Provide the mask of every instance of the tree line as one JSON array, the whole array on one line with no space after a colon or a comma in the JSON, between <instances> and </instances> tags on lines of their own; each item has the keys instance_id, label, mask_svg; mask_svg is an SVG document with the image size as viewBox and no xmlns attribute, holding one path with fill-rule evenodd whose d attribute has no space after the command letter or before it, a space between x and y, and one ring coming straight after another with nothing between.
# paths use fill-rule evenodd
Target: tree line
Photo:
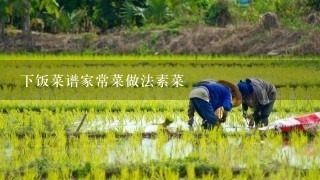
<instances>
[{"instance_id":1,"label":"tree line","mask_svg":"<svg viewBox=\"0 0 320 180\"><path fill-rule=\"evenodd\" d=\"M23 35L28 36L32 30L54 33L64 32L71 33L89 32L95 29L101 32L120 26L144 26L148 24L164 24L182 16L189 17L199 17L200 20L208 10L215 11L210 13L218 13L216 8L209 8L218 2L222 2L227 5L228 9L235 20L236 21L243 20L248 21L255 20L261 13L269 11L277 13L284 17L296 18L296 15L301 15L313 11L320 11L320 0L1 0L0 3L0 28L1 38L5 33L5 28L13 28L22 29ZM238 5L245 1L252 3L248 6Z\"/></svg>"}]
</instances>

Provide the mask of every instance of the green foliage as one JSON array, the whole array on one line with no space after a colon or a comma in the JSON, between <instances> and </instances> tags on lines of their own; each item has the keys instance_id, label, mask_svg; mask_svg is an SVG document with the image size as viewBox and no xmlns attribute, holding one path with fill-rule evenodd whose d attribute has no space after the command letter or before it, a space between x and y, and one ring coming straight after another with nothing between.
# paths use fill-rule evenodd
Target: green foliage
<instances>
[{"instance_id":1,"label":"green foliage","mask_svg":"<svg viewBox=\"0 0 320 180\"><path fill-rule=\"evenodd\" d=\"M206 10L208 8L209 4L209 1L211 0L188 0L188 3L191 14L196 15L194 14L202 15L203 10Z\"/></svg>"},{"instance_id":2,"label":"green foliage","mask_svg":"<svg viewBox=\"0 0 320 180\"><path fill-rule=\"evenodd\" d=\"M251 5L245 6L237 4L234 4L230 6L229 10L232 17L233 22L238 23L242 23L244 22L252 24L255 24L260 21L259 20L261 14L252 6Z\"/></svg>"},{"instance_id":3,"label":"green foliage","mask_svg":"<svg viewBox=\"0 0 320 180\"><path fill-rule=\"evenodd\" d=\"M237 1L219 0L88 0L84 1L74 0L30 0L31 4L30 11L31 20L37 21L41 19L44 23L44 29L39 27L34 29L42 30L55 33L64 32L73 33L88 32L98 28L98 31L104 32L107 30L125 25L131 27L136 27L146 26L145 29L164 28L170 28L170 29L183 27L196 26L204 21L207 25L217 25L221 16L228 17L228 10L232 17L233 23L249 23L254 25L259 22L260 15L267 12L275 12L281 19L285 17L285 25L296 28L305 27L302 18L312 11L320 11L320 0L255 0L249 5L240 5ZM3 28L5 23L11 23L5 26L14 26L21 29L24 19L28 1L20 0L2 0L0 3L0 21Z\"/></svg>"},{"instance_id":4,"label":"green foliage","mask_svg":"<svg viewBox=\"0 0 320 180\"><path fill-rule=\"evenodd\" d=\"M121 8L125 0L97 0L97 3L96 8L92 16L93 22L93 23L103 31L104 31L109 28L113 28L117 26L121 25L121 19L119 15L121 12Z\"/></svg>"},{"instance_id":5,"label":"green foliage","mask_svg":"<svg viewBox=\"0 0 320 180\"><path fill-rule=\"evenodd\" d=\"M147 0L146 4L148 7L147 13L147 17L149 20L149 22L157 24L164 23L168 21L172 16L172 15L168 6L168 4L167 0Z\"/></svg>"},{"instance_id":6,"label":"green foliage","mask_svg":"<svg viewBox=\"0 0 320 180\"><path fill-rule=\"evenodd\" d=\"M133 25L131 24L140 26L142 25L144 20L145 20L145 8L139 7L135 5L131 2L130 1L126 1L121 9L121 17L122 21L126 24Z\"/></svg>"},{"instance_id":7,"label":"green foliage","mask_svg":"<svg viewBox=\"0 0 320 180\"><path fill-rule=\"evenodd\" d=\"M4 0L0 2L0 39L1 41L3 37L4 39L5 33L5 23L9 20L9 16L8 1L6 0Z\"/></svg>"},{"instance_id":8,"label":"green foliage","mask_svg":"<svg viewBox=\"0 0 320 180\"><path fill-rule=\"evenodd\" d=\"M205 13L204 18L204 22L209 25L219 26L222 25L226 25L226 22L223 21L229 21L230 16L228 7L228 3L225 1L218 1L215 3L213 3Z\"/></svg>"},{"instance_id":9,"label":"green foliage","mask_svg":"<svg viewBox=\"0 0 320 180\"><path fill-rule=\"evenodd\" d=\"M2 0L0 3L0 20L3 20L1 21L7 22L9 19L9 6L8 8L9 4L9 1L7 0Z\"/></svg>"},{"instance_id":10,"label":"green foliage","mask_svg":"<svg viewBox=\"0 0 320 180\"><path fill-rule=\"evenodd\" d=\"M75 10L70 13L66 11L62 8L59 13L60 15L58 19L52 19L51 23L48 28L50 28L51 32L67 32L72 33L89 32L92 27L91 26L91 20L86 9L81 9Z\"/></svg>"},{"instance_id":11,"label":"green foliage","mask_svg":"<svg viewBox=\"0 0 320 180\"><path fill-rule=\"evenodd\" d=\"M289 0L276 0L274 1L275 5L275 8L276 14L280 16L281 17L289 18L293 19L294 18L302 15L309 11L306 6L305 1L306 0L293 0L295 1Z\"/></svg>"},{"instance_id":12,"label":"green foliage","mask_svg":"<svg viewBox=\"0 0 320 180\"><path fill-rule=\"evenodd\" d=\"M316 11L320 11L320 1L318 0L307 0L307 5L311 7L312 9Z\"/></svg>"},{"instance_id":13,"label":"green foliage","mask_svg":"<svg viewBox=\"0 0 320 180\"><path fill-rule=\"evenodd\" d=\"M77 20L76 21L77 17L75 12L69 13L68 13L62 9L60 11L60 15L58 19L57 20L56 24L53 24L49 27L54 28L54 26L56 26L58 31L61 32L73 32L72 29L73 29L73 25L76 24Z\"/></svg>"},{"instance_id":14,"label":"green foliage","mask_svg":"<svg viewBox=\"0 0 320 180\"><path fill-rule=\"evenodd\" d=\"M253 1L252 5L254 9L258 12L260 13L258 14L263 14L267 12L275 12L275 8L273 2L274 4L274 0L253 0ZM250 14L247 15L250 16ZM291 1L293 0L289 0Z\"/></svg>"},{"instance_id":15,"label":"green foliage","mask_svg":"<svg viewBox=\"0 0 320 180\"><path fill-rule=\"evenodd\" d=\"M59 4L54 0L41 0L40 5L39 7L40 11L44 10L49 14L53 14L56 16L54 17L59 17L59 9L58 11Z\"/></svg>"},{"instance_id":16,"label":"green foliage","mask_svg":"<svg viewBox=\"0 0 320 180\"><path fill-rule=\"evenodd\" d=\"M178 15L184 12L185 14L185 11L187 7L186 7L187 5L186 0L167 0L167 5L175 15Z\"/></svg>"},{"instance_id":17,"label":"green foliage","mask_svg":"<svg viewBox=\"0 0 320 180\"><path fill-rule=\"evenodd\" d=\"M182 15L181 14L193 16L202 16L202 12L207 8L209 4L209 0L167 0L168 3L167 4L170 9L174 15L174 18L178 18Z\"/></svg>"},{"instance_id":18,"label":"green foliage","mask_svg":"<svg viewBox=\"0 0 320 180\"><path fill-rule=\"evenodd\" d=\"M87 0L83 1L75 0L59 0L58 2L61 8L63 8L66 12L70 13L79 9L85 8L89 8L91 10L92 10L91 7L92 8L96 5L97 1L98 0Z\"/></svg>"}]
</instances>

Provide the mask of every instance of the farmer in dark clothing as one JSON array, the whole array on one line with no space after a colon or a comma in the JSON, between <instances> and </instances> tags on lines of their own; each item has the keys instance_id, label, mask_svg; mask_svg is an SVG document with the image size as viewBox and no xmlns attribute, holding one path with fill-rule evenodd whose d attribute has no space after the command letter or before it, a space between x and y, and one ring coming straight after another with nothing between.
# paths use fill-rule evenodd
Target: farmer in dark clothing
<instances>
[{"instance_id":1,"label":"farmer in dark clothing","mask_svg":"<svg viewBox=\"0 0 320 180\"><path fill-rule=\"evenodd\" d=\"M237 84L242 95L242 99L243 115L246 118L253 119L256 126L257 127L262 125L264 126L268 125L268 118L270 114L277 96L277 92L275 86L267 82L260 79L246 79L245 81L241 81ZM253 112L252 116L247 114L248 107L252 108ZM252 122L250 125L253 126Z\"/></svg>"},{"instance_id":2,"label":"farmer in dark clothing","mask_svg":"<svg viewBox=\"0 0 320 180\"><path fill-rule=\"evenodd\" d=\"M241 104L241 94L238 87L226 81L205 80L198 83L194 89L190 93L190 97L188 113L189 119L188 124L192 127L194 120L194 113L195 111L200 115L203 120L203 125L205 129L214 127L219 119L215 113L218 108L223 107L224 111L221 121L224 122L227 116L227 111L230 111L232 108Z\"/></svg>"}]
</instances>

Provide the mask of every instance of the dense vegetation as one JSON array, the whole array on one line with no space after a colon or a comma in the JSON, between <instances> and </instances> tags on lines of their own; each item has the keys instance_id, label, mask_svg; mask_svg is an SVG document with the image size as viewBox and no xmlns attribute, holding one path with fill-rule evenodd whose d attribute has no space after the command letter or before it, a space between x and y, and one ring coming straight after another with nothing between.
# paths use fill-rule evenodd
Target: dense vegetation
<instances>
[{"instance_id":1,"label":"dense vegetation","mask_svg":"<svg viewBox=\"0 0 320 180\"><path fill-rule=\"evenodd\" d=\"M298 27L303 26L303 17L315 11L320 11L320 5L319 0L255 0L249 5L241 5L245 0L146 0L88 0L84 1L78 0L2 0L0 3L0 26L2 37L5 33L4 28L15 29L15 28L22 29L25 35L29 34L31 29L34 30L54 33L65 32L74 33L95 31L96 32L102 32L116 27L133 26L140 26L166 25L170 28L177 28L202 22L215 25L216 15L220 13L221 9L226 9L230 15L231 23L242 23L244 22L253 24L258 22L260 15L266 12L274 12L280 17L284 24L291 26Z\"/></svg>"}]
</instances>

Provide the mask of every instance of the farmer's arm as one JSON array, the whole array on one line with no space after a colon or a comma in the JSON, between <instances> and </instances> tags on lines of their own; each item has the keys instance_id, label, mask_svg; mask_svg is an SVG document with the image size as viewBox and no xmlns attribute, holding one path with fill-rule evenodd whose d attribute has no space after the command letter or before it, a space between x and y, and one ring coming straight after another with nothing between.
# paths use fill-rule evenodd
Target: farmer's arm
<instances>
[{"instance_id":1,"label":"farmer's arm","mask_svg":"<svg viewBox=\"0 0 320 180\"><path fill-rule=\"evenodd\" d=\"M248 112L247 114L248 109L248 105L247 105L246 101L243 101L242 106L243 117L246 118L248 118Z\"/></svg>"},{"instance_id":2,"label":"farmer's arm","mask_svg":"<svg viewBox=\"0 0 320 180\"><path fill-rule=\"evenodd\" d=\"M260 113L262 106L263 105L257 105L252 109L254 109L253 114L252 113L253 118L257 123L261 117L260 114Z\"/></svg>"},{"instance_id":3,"label":"farmer's arm","mask_svg":"<svg viewBox=\"0 0 320 180\"><path fill-rule=\"evenodd\" d=\"M188 114L189 119L188 123L191 127L192 126L194 119L194 115L195 109L193 104L191 100L189 101Z\"/></svg>"},{"instance_id":4,"label":"farmer's arm","mask_svg":"<svg viewBox=\"0 0 320 180\"><path fill-rule=\"evenodd\" d=\"M243 112L247 111L248 110L248 106L246 102L244 101L243 100L242 106Z\"/></svg>"},{"instance_id":5,"label":"farmer's arm","mask_svg":"<svg viewBox=\"0 0 320 180\"><path fill-rule=\"evenodd\" d=\"M225 96L223 103L223 107L225 111L230 111L232 109L231 94L229 91L229 89Z\"/></svg>"},{"instance_id":6,"label":"farmer's arm","mask_svg":"<svg viewBox=\"0 0 320 180\"><path fill-rule=\"evenodd\" d=\"M228 91L226 94L225 98L223 102L223 107L224 109L222 117L220 120L221 123L224 123L226 120L228 114L228 110L229 112L232 108L232 104L231 93Z\"/></svg>"}]
</instances>

